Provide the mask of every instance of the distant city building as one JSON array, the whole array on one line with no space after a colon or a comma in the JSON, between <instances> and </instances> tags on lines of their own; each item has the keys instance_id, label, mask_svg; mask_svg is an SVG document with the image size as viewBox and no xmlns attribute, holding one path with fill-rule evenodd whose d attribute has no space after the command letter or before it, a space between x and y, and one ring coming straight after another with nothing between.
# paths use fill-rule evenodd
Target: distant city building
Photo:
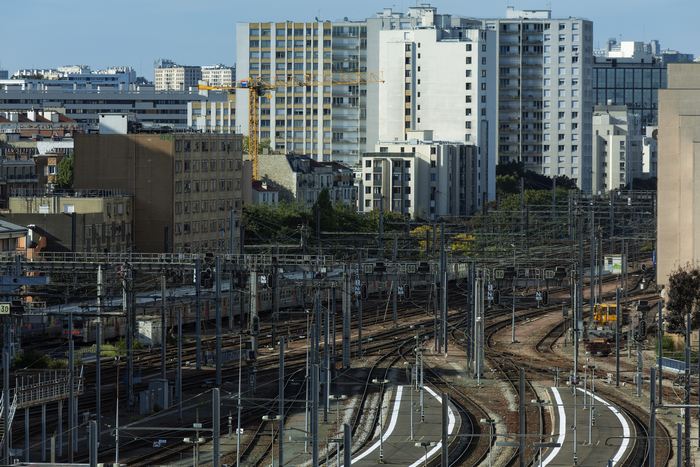
<instances>
[{"instance_id":1,"label":"distant city building","mask_svg":"<svg viewBox=\"0 0 700 467\"><path fill-rule=\"evenodd\" d=\"M414 29L380 30L378 43L379 65L384 83L378 86L378 99L368 99L367 128L378 128L378 141L405 141L408 133L414 130L430 130L436 141L461 142L478 147L477 156L482 169L477 180L477 203L495 198L496 131L498 84L496 32L482 29L481 24L437 14L435 8L423 7L409 8L409 17L415 15L421 20Z\"/></svg>"},{"instance_id":2,"label":"distant city building","mask_svg":"<svg viewBox=\"0 0 700 467\"><path fill-rule=\"evenodd\" d=\"M642 156L640 126L639 117L624 106L595 106L593 114L593 153L592 192L597 194L623 188L631 184L635 178L640 178L642 171Z\"/></svg>"},{"instance_id":3,"label":"distant city building","mask_svg":"<svg viewBox=\"0 0 700 467\"><path fill-rule=\"evenodd\" d=\"M446 216L467 216L473 214L478 208L477 177L477 150L475 146L457 142L433 141L431 131L409 131L407 141L378 142L374 152L362 154L362 181L363 189L361 210L365 212L377 211L381 208L418 219L432 220Z\"/></svg>"},{"instance_id":4,"label":"distant city building","mask_svg":"<svg viewBox=\"0 0 700 467\"><path fill-rule=\"evenodd\" d=\"M170 60L163 59L156 62L154 73L154 82L156 91L186 91L192 88L196 88L199 82L202 78L202 68L199 66L191 66L179 65Z\"/></svg>"},{"instance_id":5,"label":"distant city building","mask_svg":"<svg viewBox=\"0 0 700 467\"><path fill-rule=\"evenodd\" d=\"M231 67L220 64L207 66L201 66L201 80L210 86L229 87L233 86L233 85L236 80L236 76L235 67Z\"/></svg>"},{"instance_id":6,"label":"distant city building","mask_svg":"<svg viewBox=\"0 0 700 467\"><path fill-rule=\"evenodd\" d=\"M7 207L9 197L19 193L35 192L38 188L38 180L35 162L33 156L20 153L8 152L6 151L0 161L0 209Z\"/></svg>"},{"instance_id":7,"label":"distant city building","mask_svg":"<svg viewBox=\"0 0 700 467\"><path fill-rule=\"evenodd\" d=\"M194 91L182 91L156 92L153 86L132 86L122 90L111 88L98 90L86 86L67 89L50 87L44 82L17 80L0 81L0 112L19 112L56 110L81 125L85 131L98 131L99 115L109 113L129 113L145 127L168 127L174 130L185 130L189 128L188 119L188 103L199 101L228 101L228 94L223 92L209 92L206 96Z\"/></svg>"},{"instance_id":8,"label":"distant city building","mask_svg":"<svg viewBox=\"0 0 700 467\"><path fill-rule=\"evenodd\" d=\"M136 73L131 67L121 66L94 71L87 65L73 65L50 69L20 69L12 75L12 79L22 82L41 83L48 87L62 88L67 89L85 87L101 88L112 87L120 89L125 89L136 82Z\"/></svg>"},{"instance_id":9,"label":"distant city building","mask_svg":"<svg viewBox=\"0 0 700 467\"><path fill-rule=\"evenodd\" d=\"M241 130L236 126L235 103L235 92L225 92L226 100L222 100L221 93L213 93L213 99L208 99L189 102L187 106L187 121L189 127L203 132L224 133L235 133ZM199 93L205 96L209 96L209 91L203 91Z\"/></svg>"},{"instance_id":10,"label":"distant city building","mask_svg":"<svg viewBox=\"0 0 700 467\"><path fill-rule=\"evenodd\" d=\"M8 209L0 213L1 218L27 227L30 231L31 246L35 252L42 251L57 251L114 252L126 252L132 250L132 220L133 206L131 197L118 192L96 191L74 191L47 193L40 192L10 197Z\"/></svg>"},{"instance_id":11,"label":"distant city building","mask_svg":"<svg viewBox=\"0 0 700 467\"><path fill-rule=\"evenodd\" d=\"M550 176L566 176L576 180L578 186L585 191L591 190L591 152L593 96L591 91L593 26L591 21L578 18L551 18L551 10L518 10L508 7L505 19L483 19L484 26L498 32L498 121L492 123L498 127L498 162L521 161L527 169Z\"/></svg>"},{"instance_id":12,"label":"distant city building","mask_svg":"<svg viewBox=\"0 0 700 467\"><path fill-rule=\"evenodd\" d=\"M8 79L9 75L8 71L6 70L0 70L0 80Z\"/></svg>"},{"instance_id":13,"label":"distant city building","mask_svg":"<svg viewBox=\"0 0 700 467\"><path fill-rule=\"evenodd\" d=\"M59 112L47 110L30 110L25 112L9 111L0 111L0 134L16 134L21 138L31 138L35 140L40 140L44 138L51 139L70 137L75 133L81 131L81 126L74 120Z\"/></svg>"},{"instance_id":14,"label":"distant city building","mask_svg":"<svg viewBox=\"0 0 700 467\"><path fill-rule=\"evenodd\" d=\"M278 197L280 201L295 201L306 207L313 206L322 190L328 190L331 203L344 205L355 208L357 203L357 188L354 183L354 175L352 170L348 167L339 163L331 162L319 162L309 156L292 154L285 155L275 154L260 154L259 159L259 173L262 181L279 191Z\"/></svg>"},{"instance_id":15,"label":"distant city building","mask_svg":"<svg viewBox=\"0 0 700 467\"><path fill-rule=\"evenodd\" d=\"M668 64L668 87L659 91L658 167L657 248L657 283L668 284L668 276L675 270L688 264L696 266L700 263L700 217L698 213L696 200L700 198L700 144L700 117L697 112L700 107L700 64Z\"/></svg>"},{"instance_id":16,"label":"distant city building","mask_svg":"<svg viewBox=\"0 0 700 467\"><path fill-rule=\"evenodd\" d=\"M693 54L685 54L669 50L662 50L658 40L647 43L639 41L620 41L609 39L606 49L596 51L594 65L593 86L595 105L605 105L609 100L614 105L625 105L632 111L640 114L643 126L656 125L658 120L658 90L667 87L667 63L693 62Z\"/></svg>"},{"instance_id":17,"label":"distant city building","mask_svg":"<svg viewBox=\"0 0 700 467\"><path fill-rule=\"evenodd\" d=\"M279 191L269 186L267 182L257 181L252 181L252 197L251 202L256 205L261 204L265 205L276 206L279 202Z\"/></svg>"},{"instance_id":18,"label":"distant city building","mask_svg":"<svg viewBox=\"0 0 700 467\"><path fill-rule=\"evenodd\" d=\"M51 193L56 187L58 182L58 170L61 160L66 156L59 153L45 153L43 154L38 154L34 156L35 167L35 171L37 175L37 184L39 190L44 190Z\"/></svg>"},{"instance_id":19,"label":"distant city building","mask_svg":"<svg viewBox=\"0 0 700 467\"><path fill-rule=\"evenodd\" d=\"M7 253L16 253L21 254L26 253L28 229L19 225L0 219L0 252Z\"/></svg>"},{"instance_id":20,"label":"distant city building","mask_svg":"<svg viewBox=\"0 0 700 467\"><path fill-rule=\"evenodd\" d=\"M140 134L80 135L76 138L74 169L74 188L82 190L97 188L122 191L134 197L133 225L134 249L140 252L227 252L231 233L229 226L230 211L234 211L235 219L240 219L242 203L241 181L242 171L242 136L193 133Z\"/></svg>"},{"instance_id":21,"label":"distant city building","mask_svg":"<svg viewBox=\"0 0 700 467\"><path fill-rule=\"evenodd\" d=\"M643 136L642 147L642 178L652 178L657 177L658 171L658 127L654 126L647 126L645 129L645 135Z\"/></svg>"}]
</instances>

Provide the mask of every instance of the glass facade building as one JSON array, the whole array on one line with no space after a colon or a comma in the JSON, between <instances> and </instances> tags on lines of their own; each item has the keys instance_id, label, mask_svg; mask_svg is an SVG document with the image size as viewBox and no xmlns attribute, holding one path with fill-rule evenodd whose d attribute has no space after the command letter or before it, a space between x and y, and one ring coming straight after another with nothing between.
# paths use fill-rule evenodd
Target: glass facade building
<instances>
[{"instance_id":1,"label":"glass facade building","mask_svg":"<svg viewBox=\"0 0 700 467\"><path fill-rule=\"evenodd\" d=\"M593 79L593 92L596 105L626 105L631 111L640 114L642 126L656 125L658 118L658 89L667 87L667 68L665 64L655 59L650 62L639 61L633 62L619 61L613 58L596 57L594 62Z\"/></svg>"}]
</instances>

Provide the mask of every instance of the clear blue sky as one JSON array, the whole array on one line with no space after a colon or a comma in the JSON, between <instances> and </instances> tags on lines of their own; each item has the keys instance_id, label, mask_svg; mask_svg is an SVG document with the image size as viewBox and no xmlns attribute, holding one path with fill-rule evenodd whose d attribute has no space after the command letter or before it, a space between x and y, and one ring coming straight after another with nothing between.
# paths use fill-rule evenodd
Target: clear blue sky
<instances>
[{"instance_id":1,"label":"clear blue sky","mask_svg":"<svg viewBox=\"0 0 700 467\"><path fill-rule=\"evenodd\" d=\"M333 20L342 18L361 19L372 15L386 6L402 10L417 2L402 0L251 0L2 0L0 19L2 42L0 49L0 69L8 69L11 73L20 68L56 67L65 64L86 64L96 68L112 65L131 65L142 75L152 79L152 62L161 56L185 64L235 63L234 31L236 22L268 20L312 20L316 17ZM507 5L527 9L552 7L554 17L583 17L594 21L594 48L602 47L609 37L639 40L659 39L663 48L671 48L700 55L700 29L697 25L700 9L699 0L432 0L432 4L442 12L475 17L503 17Z\"/></svg>"}]
</instances>

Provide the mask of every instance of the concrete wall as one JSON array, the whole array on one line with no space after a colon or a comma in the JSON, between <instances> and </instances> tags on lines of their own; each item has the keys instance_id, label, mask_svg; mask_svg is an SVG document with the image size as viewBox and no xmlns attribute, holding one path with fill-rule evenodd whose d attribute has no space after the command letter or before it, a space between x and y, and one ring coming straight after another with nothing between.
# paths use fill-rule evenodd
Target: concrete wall
<instances>
[{"instance_id":1,"label":"concrete wall","mask_svg":"<svg viewBox=\"0 0 700 467\"><path fill-rule=\"evenodd\" d=\"M173 220L173 157L174 145L172 135L163 135L138 134L134 135L78 135L75 141L74 182L74 189L107 189L120 190L134 196L134 208L133 217L135 249L140 252L163 252L167 246L172 246Z\"/></svg>"},{"instance_id":2,"label":"concrete wall","mask_svg":"<svg viewBox=\"0 0 700 467\"><path fill-rule=\"evenodd\" d=\"M669 69L669 89L659 90L658 175L658 231L657 235L658 251L658 268L657 277L660 284L667 284L669 274L679 267L691 263L700 264L700 229L696 221L700 221L700 64L670 64Z\"/></svg>"},{"instance_id":3,"label":"concrete wall","mask_svg":"<svg viewBox=\"0 0 700 467\"><path fill-rule=\"evenodd\" d=\"M272 186L280 187L279 200L287 202L294 202L297 194L297 182L296 175L292 169L285 155L277 154L261 154L259 157L259 175L261 180L272 184Z\"/></svg>"}]
</instances>

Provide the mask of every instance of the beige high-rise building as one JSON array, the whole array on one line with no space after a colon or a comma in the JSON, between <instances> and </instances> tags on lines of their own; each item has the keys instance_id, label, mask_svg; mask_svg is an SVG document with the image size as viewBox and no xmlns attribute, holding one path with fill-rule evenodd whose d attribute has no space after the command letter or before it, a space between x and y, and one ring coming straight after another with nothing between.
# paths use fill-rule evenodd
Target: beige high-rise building
<instances>
[{"instance_id":1,"label":"beige high-rise building","mask_svg":"<svg viewBox=\"0 0 700 467\"><path fill-rule=\"evenodd\" d=\"M658 261L657 279L660 284L666 284L670 273L679 267L688 264L700 264L700 62L687 64L670 64L668 70L668 89L659 90L658 173L658 226L657 241Z\"/></svg>"},{"instance_id":2,"label":"beige high-rise building","mask_svg":"<svg viewBox=\"0 0 700 467\"><path fill-rule=\"evenodd\" d=\"M235 220L240 219L242 204L242 136L236 134L174 133L170 134L100 134L78 135L75 142L74 187L81 190L97 188L119 191L133 196L133 239L135 252L186 252L199 253L228 251L230 235L230 212L234 212Z\"/></svg>"}]
</instances>

